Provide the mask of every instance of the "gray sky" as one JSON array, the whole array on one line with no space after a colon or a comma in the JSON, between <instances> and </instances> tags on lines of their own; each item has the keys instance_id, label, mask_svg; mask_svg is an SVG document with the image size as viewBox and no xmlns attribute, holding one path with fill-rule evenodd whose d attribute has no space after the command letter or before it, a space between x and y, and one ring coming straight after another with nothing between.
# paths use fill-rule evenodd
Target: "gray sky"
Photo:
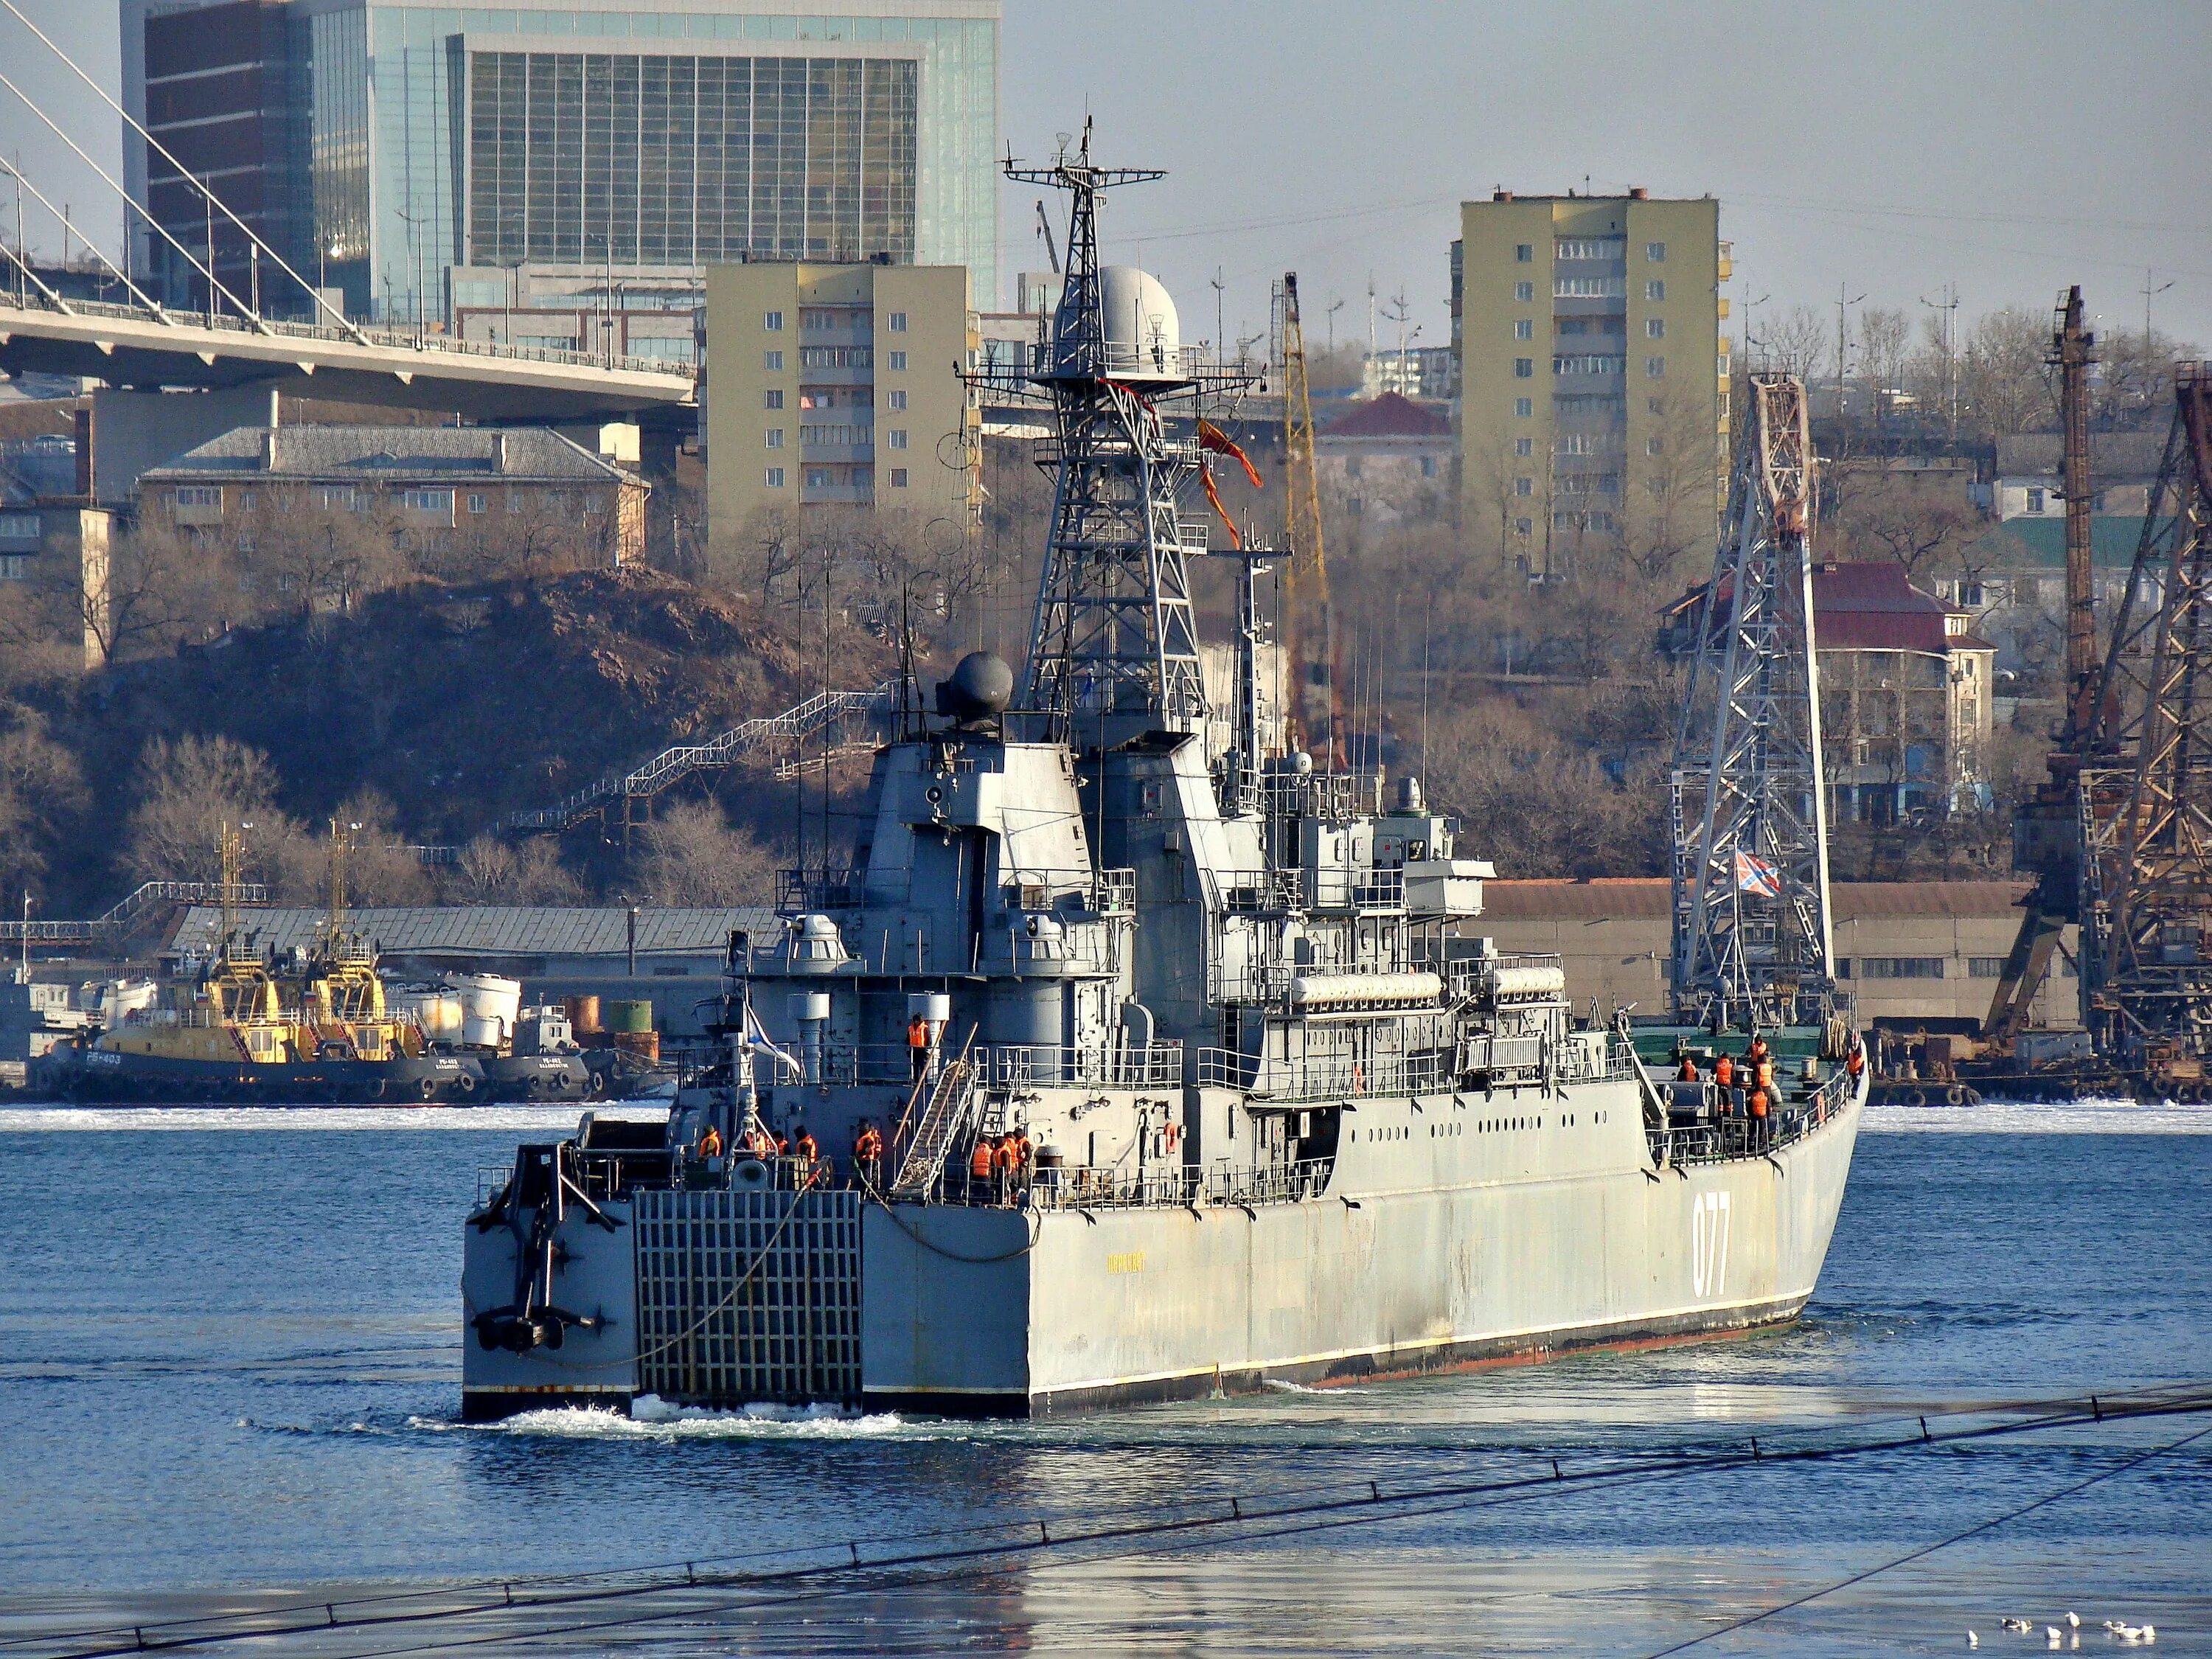
<instances>
[{"instance_id":1,"label":"gray sky","mask_svg":"<svg viewBox=\"0 0 2212 1659\"><path fill-rule=\"evenodd\" d=\"M2212 77L2212 7L2196 0L2057 8L1987 0L1844 5L1516 3L1292 0L1194 6L1183 0L1115 0L1101 6L1006 0L1002 70L1003 134L1018 155L1040 158L1092 112L1101 159L1168 167L1169 179L1120 193L1105 221L1109 258L1145 263L1170 285L1192 337L1214 333L1213 275L1222 270L1230 333L1265 327L1269 282L1284 269L1298 269L1317 344L1335 299L1337 337L1364 335L1370 273L1384 304L1402 289L1425 344L1446 341L1447 255L1458 201L1501 185L1529 194L1644 185L1660 195L1717 195L1736 256L1735 301L1834 306L1838 293L1914 311L1955 282L1964 318L2009 301L2044 308L2065 282L2081 281L2102 327L2142 327L2146 266L2160 327L2212 347L2212 170L2204 161L2203 95ZM72 131L114 171L118 123L0 14L0 70L68 108ZM112 88L118 53L114 8L102 0L17 0ZM82 208L100 187L2 89L0 147ZM1003 268L1041 266L1030 190L1004 196Z\"/></svg>"},{"instance_id":2,"label":"gray sky","mask_svg":"<svg viewBox=\"0 0 2212 1659\"><path fill-rule=\"evenodd\" d=\"M1334 3L1309 0L1202 6L1152 0L1048 8L1009 0L1001 118L1018 155L1042 154L1091 110L1103 159L1168 167L1170 179L1123 192L1105 227L1113 258L1142 257L1177 296L1187 334L1212 335L1214 269L1224 271L1230 332L1265 326L1269 281L1297 268L1313 338L1320 309L1340 297L1336 332L1365 333L1369 273L1385 301L1403 288L1426 344L1448 341L1448 246L1456 232L1456 203L1502 185L1529 195L1644 185L1656 195L1717 195L1735 253L1737 317L1749 301L1834 307L1838 295L1912 310L1955 281L1962 318L2011 301L2047 309L2062 284L2079 281L2102 326L2142 326L2145 266L2174 286L2153 301L2160 328L2212 346L2212 185L2203 99L2212 79L2212 7L2201 3L2033 7L2000 0L1840 4ZM1030 193L1007 200L1002 246L1008 269L1040 262Z\"/></svg>"}]
</instances>

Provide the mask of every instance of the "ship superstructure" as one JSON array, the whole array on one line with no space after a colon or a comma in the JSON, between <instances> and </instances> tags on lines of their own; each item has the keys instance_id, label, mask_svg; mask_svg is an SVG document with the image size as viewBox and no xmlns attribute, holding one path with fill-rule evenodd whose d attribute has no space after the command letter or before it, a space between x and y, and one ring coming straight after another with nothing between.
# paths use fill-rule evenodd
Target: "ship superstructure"
<instances>
[{"instance_id":1,"label":"ship superstructure","mask_svg":"<svg viewBox=\"0 0 2212 1659\"><path fill-rule=\"evenodd\" d=\"M1760 1133L1673 1122L1623 1024L1576 1018L1557 958L1504 955L1477 931L1488 864L1461 855L1455 823L1426 808L1419 786L1269 750L1256 716L1258 550L1217 551L1188 501L1206 465L1189 404L1228 373L1182 344L1173 301L1152 277L1097 258L1098 192L1154 174L1096 167L1083 148L1014 176L1070 192L1067 282L1032 388L1052 409L1057 497L1026 665L971 654L878 753L849 864L792 873L777 936L734 936L719 1020L728 1060L679 1100L665 1127L588 1120L574 1139L521 1148L513 1171L490 1182L466 1232L465 1401L471 1415L650 1394L702 1404L812 1400L1020 1414L1258 1385L1402 1372L1581 1345L1736 1329L1794 1316L1812 1290L1842 1194L1861 1093L1835 1052L1802 1056ZM1238 708L1215 710L1200 672L1191 566L1236 560L1244 645Z\"/></svg>"}]
</instances>

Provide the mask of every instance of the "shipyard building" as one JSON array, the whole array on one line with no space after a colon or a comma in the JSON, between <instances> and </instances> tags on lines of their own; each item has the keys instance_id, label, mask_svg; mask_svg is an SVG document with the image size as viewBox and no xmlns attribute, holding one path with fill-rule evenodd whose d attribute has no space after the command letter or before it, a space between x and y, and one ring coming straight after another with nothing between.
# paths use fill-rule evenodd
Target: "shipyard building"
<instances>
[{"instance_id":1,"label":"shipyard building","mask_svg":"<svg viewBox=\"0 0 2212 1659\"><path fill-rule=\"evenodd\" d=\"M757 0L635 0L618 9L561 0L477 0L466 7L395 0L122 0L123 104L166 148L352 317L444 325L455 312L564 312L580 349L610 345L609 329L676 349L691 331L641 324L638 311L692 312L705 267L751 259L964 265L984 292L995 290L998 0L847 0L801 13ZM290 305L274 272L257 273L244 236L209 224L198 189L126 130L125 182L139 204L188 247L211 241L216 272L234 291ZM185 260L142 229L132 256L177 305L205 301ZM525 315L507 337L549 334Z\"/></svg>"}]
</instances>

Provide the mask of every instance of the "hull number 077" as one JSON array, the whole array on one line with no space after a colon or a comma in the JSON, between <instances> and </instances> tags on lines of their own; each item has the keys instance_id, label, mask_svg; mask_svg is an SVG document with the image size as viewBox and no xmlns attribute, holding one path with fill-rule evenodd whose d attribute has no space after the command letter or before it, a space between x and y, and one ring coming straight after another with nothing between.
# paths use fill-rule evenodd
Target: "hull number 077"
<instances>
[{"instance_id":1,"label":"hull number 077","mask_svg":"<svg viewBox=\"0 0 2212 1659\"><path fill-rule=\"evenodd\" d=\"M1723 1293L1729 1234L1730 1194L1723 1190L1698 1194L1694 1199L1692 1215L1692 1267L1694 1293L1700 1297L1717 1297Z\"/></svg>"}]
</instances>

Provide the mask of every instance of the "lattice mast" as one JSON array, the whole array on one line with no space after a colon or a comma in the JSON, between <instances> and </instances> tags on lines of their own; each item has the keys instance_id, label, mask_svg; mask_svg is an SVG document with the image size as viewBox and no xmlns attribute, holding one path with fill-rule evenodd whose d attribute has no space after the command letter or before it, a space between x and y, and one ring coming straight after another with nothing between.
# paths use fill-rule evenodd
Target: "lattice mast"
<instances>
[{"instance_id":1,"label":"lattice mast","mask_svg":"<svg viewBox=\"0 0 2212 1659\"><path fill-rule=\"evenodd\" d=\"M2066 653L2069 709L2067 737L2071 738L2087 726L2082 698L2098 671L2091 555L2093 492L2091 488L2088 433L2088 372L2094 359L2094 336L2084 328L2084 302L2080 285L2073 285L2056 307L2051 347L2045 362L2058 370L2063 436L2063 483L2065 503Z\"/></svg>"},{"instance_id":2,"label":"lattice mast","mask_svg":"<svg viewBox=\"0 0 2212 1659\"><path fill-rule=\"evenodd\" d=\"M1336 663L1337 645L1320 508L1313 421L1297 274L1286 272L1280 289L1285 471L1285 544L1290 552L1283 573L1282 645L1293 688L1289 711L1300 722L1300 739L1325 767L1346 764Z\"/></svg>"},{"instance_id":3,"label":"lattice mast","mask_svg":"<svg viewBox=\"0 0 2212 1659\"><path fill-rule=\"evenodd\" d=\"M1673 775L1673 992L1677 1018L1705 1024L1797 1023L1826 1016L1834 995L1826 822L1812 595L1811 502L1814 467L1804 386L1795 376L1753 375L1749 414L1732 474L1729 527L1702 602Z\"/></svg>"},{"instance_id":4,"label":"lattice mast","mask_svg":"<svg viewBox=\"0 0 2212 1659\"><path fill-rule=\"evenodd\" d=\"M1005 163L1007 178L1067 191L1071 200L1061 296L1041 367L1028 378L1051 398L1059 445L1053 522L1034 615L1026 680L1017 707L1050 716L1050 729L1064 733L1074 718L1137 714L1167 729L1197 730L1207 714L1188 574L1187 529L1177 509L1181 490L1198 475L1199 452L1194 441L1168 439L1160 405L1194 396L1200 381L1187 372L1180 342L1146 341L1142 319L1133 319L1127 337L1117 337L1104 313L1097 234L1097 198L1104 190L1165 177L1163 170L1094 166L1087 120L1079 149L1040 168Z\"/></svg>"},{"instance_id":5,"label":"lattice mast","mask_svg":"<svg viewBox=\"0 0 2212 1659\"><path fill-rule=\"evenodd\" d=\"M2085 748L2080 793L2082 844L2081 992L2083 1018L2104 1057L2126 1067L2162 1071L2172 1061L2212 1058L2212 363L2177 364L2175 415L2113 638L2090 707L2096 719Z\"/></svg>"},{"instance_id":6,"label":"lattice mast","mask_svg":"<svg viewBox=\"0 0 2212 1659\"><path fill-rule=\"evenodd\" d=\"M2065 552L2066 713L2053 750L2046 757L2047 780L2017 809L2013 827L2014 870L2035 876L2035 887L2021 900L2022 921L1995 984L1982 1035L1996 1044L2012 1042L2027 1027L2065 927L2077 921L2081 878L2081 826L2077 788L2082 754L2097 722L2092 698L2100 678L2090 542L2092 491L2087 427L2089 369L2094 360L2094 336L2085 328L2081 288L2075 284L2057 297L2047 364L2057 369L2063 434L2063 494L2067 505Z\"/></svg>"}]
</instances>

